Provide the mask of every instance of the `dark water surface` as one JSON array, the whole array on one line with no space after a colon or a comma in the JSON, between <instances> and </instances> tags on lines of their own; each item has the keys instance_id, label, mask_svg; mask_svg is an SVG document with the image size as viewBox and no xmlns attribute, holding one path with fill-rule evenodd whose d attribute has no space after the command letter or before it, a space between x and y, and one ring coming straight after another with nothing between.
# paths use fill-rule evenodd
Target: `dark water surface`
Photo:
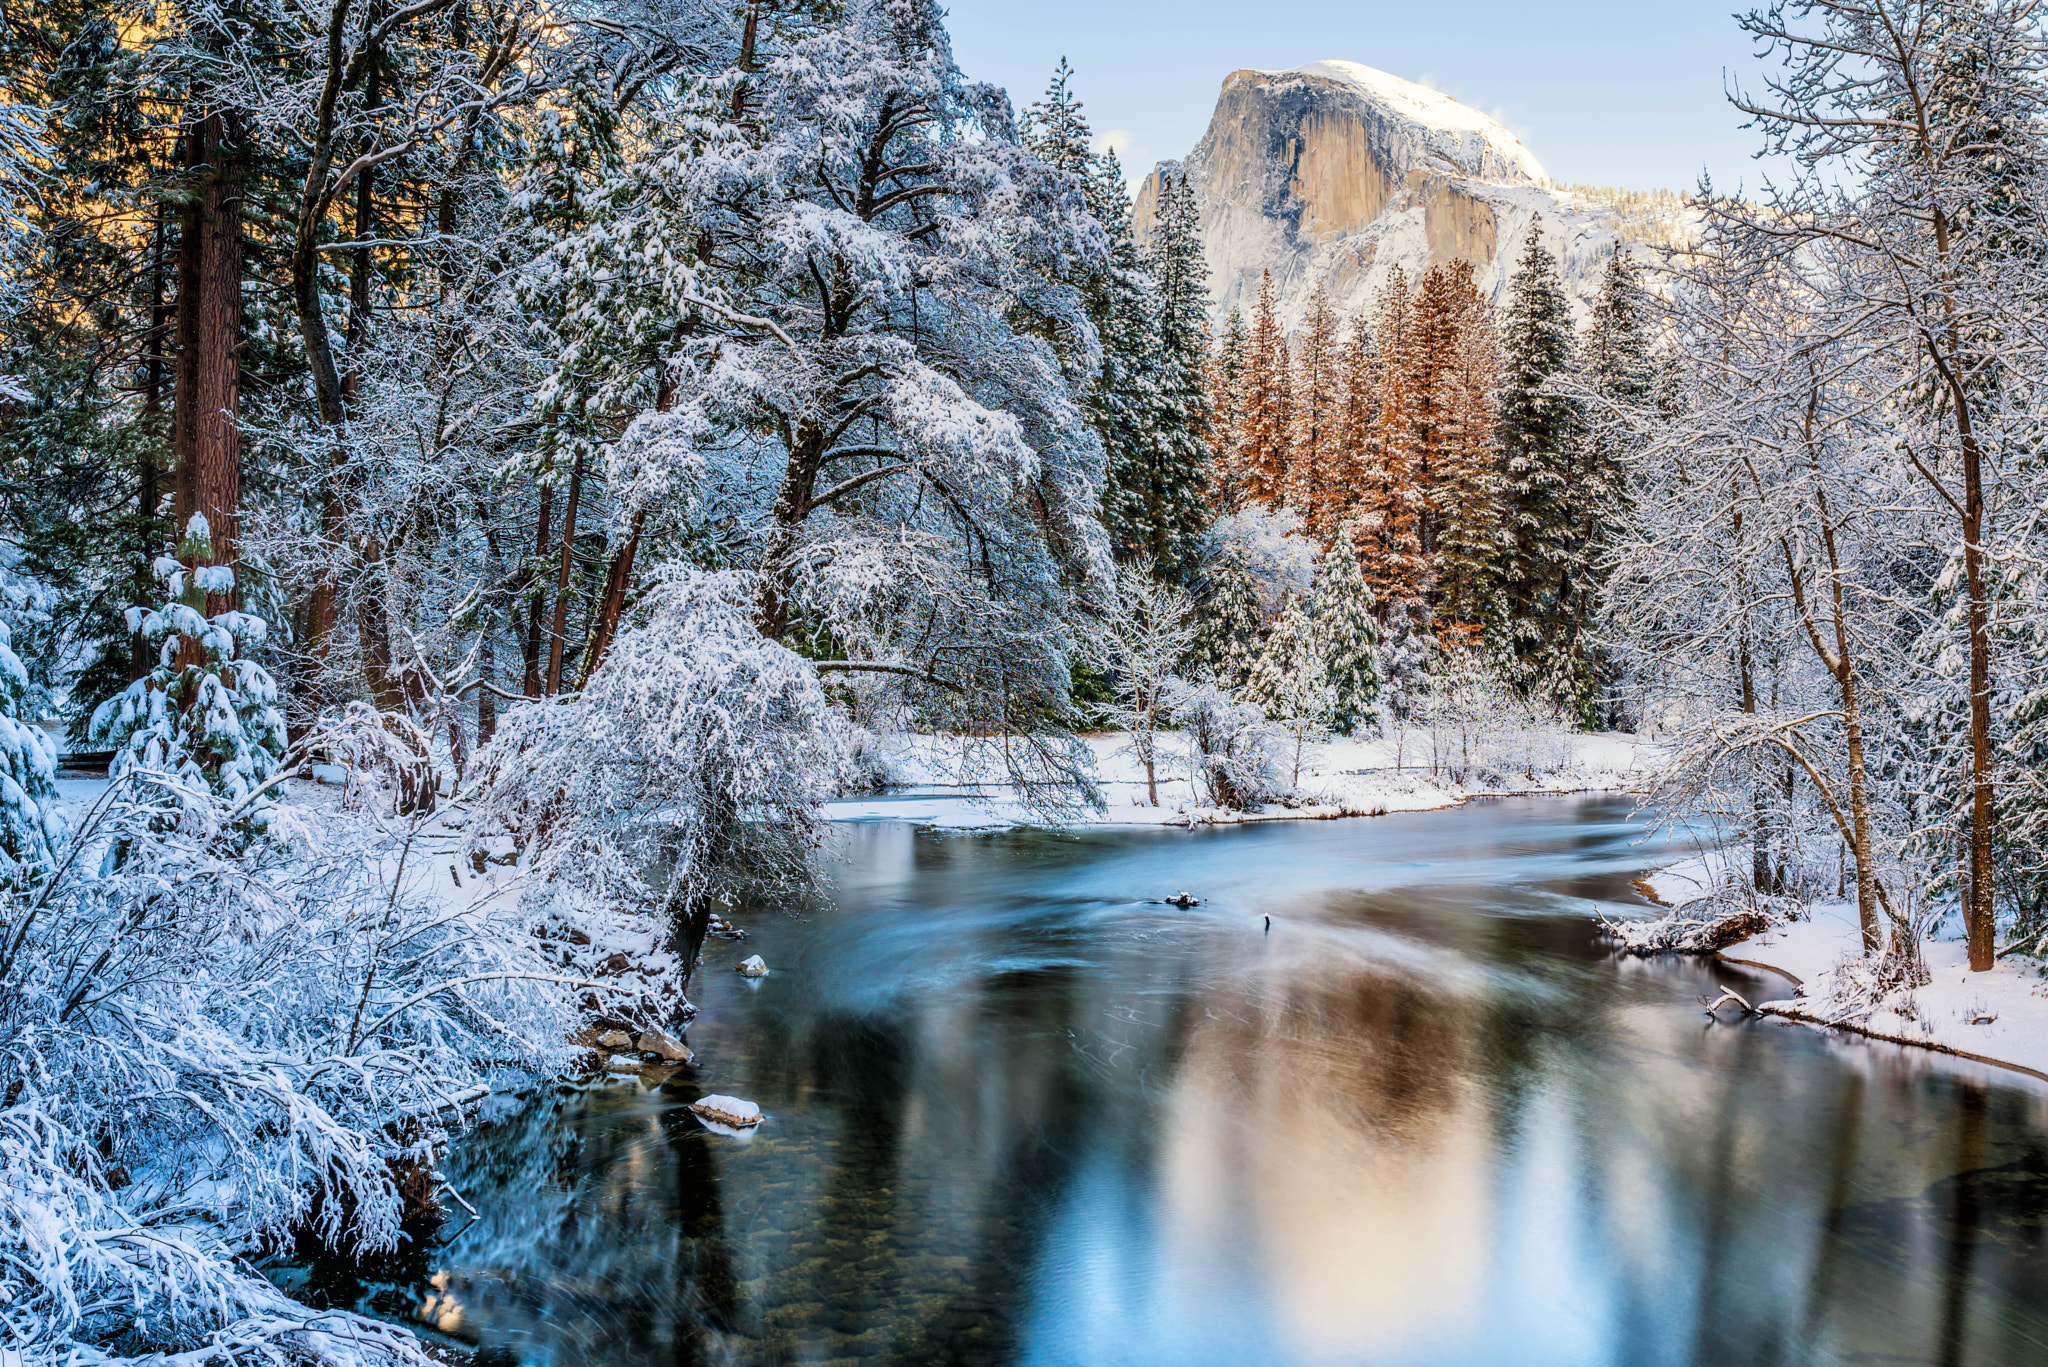
<instances>
[{"instance_id":1,"label":"dark water surface","mask_svg":"<svg viewBox=\"0 0 2048 1367\"><path fill-rule=\"evenodd\" d=\"M831 910L750 917L747 943L712 942L690 1037L699 1067L654 1090L628 1080L540 1095L464 1140L446 1169L482 1217L381 1285L326 1269L307 1287L533 1367L638 1367L642 1364L1509 1364L2048 1363L2048 1101L2024 1078L1777 1024L1709 1024L1696 1001L1716 983L1783 996L1784 982L1715 964L1618 960L1595 941L1593 905L1637 903L1628 880L1660 859L1617 800L1529 799L1387 818L1200 831L930 835L889 822L850 827ZM714 1090L759 1101L769 1117L751 1140L708 1134L685 1107ZM755 987L729 969L756 951L774 972ZM1189 913L1147 901L1184 888L1207 900Z\"/></svg>"}]
</instances>

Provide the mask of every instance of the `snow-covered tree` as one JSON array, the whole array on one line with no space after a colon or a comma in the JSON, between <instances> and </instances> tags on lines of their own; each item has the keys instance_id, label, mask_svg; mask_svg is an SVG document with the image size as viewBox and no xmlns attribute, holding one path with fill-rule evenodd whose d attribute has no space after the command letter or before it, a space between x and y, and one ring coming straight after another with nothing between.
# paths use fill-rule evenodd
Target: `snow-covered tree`
<instances>
[{"instance_id":1,"label":"snow-covered tree","mask_svg":"<svg viewBox=\"0 0 2048 1367\"><path fill-rule=\"evenodd\" d=\"M1574 355L1573 326L1555 258L1543 243L1541 217L1533 220L1509 284L1500 324L1502 378L1499 422L1503 483L1504 545L1500 565L1502 619L1490 647L1506 673L1525 689L1560 673L1557 663L1560 606L1573 561L1571 542L1574 467L1582 442L1583 417L1577 402L1563 390Z\"/></svg>"},{"instance_id":2,"label":"snow-covered tree","mask_svg":"<svg viewBox=\"0 0 2048 1367\"><path fill-rule=\"evenodd\" d=\"M1178 584L1190 584L1199 570L1202 540L1212 516L1210 495L1215 479L1210 430L1214 421L1205 370L1209 348L1207 272L1197 204L1185 174L1164 177L1157 217L1145 261L1154 283L1159 407L1154 432L1157 466L1153 543L1158 570Z\"/></svg>"},{"instance_id":3,"label":"snow-covered tree","mask_svg":"<svg viewBox=\"0 0 2048 1367\"><path fill-rule=\"evenodd\" d=\"M1196 636L1194 605L1185 592L1158 579L1143 562L1119 568L1117 598L1105 625L1110 665L1114 673L1117 698L1116 721L1131 734L1133 748L1145 772L1148 802L1157 807L1158 732L1169 716L1176 694L1186 686L1183 679Z\"/></svg>"},{"instance_id":4,"label":"snow-covered tree","mask_svg":"<svg viewBox=\"0 0 2048 1367\"><path fill-rule=\"evenodd\" d=\"M155 609L131 608L133 630L157 647L157 663L150 673L98 707L91 722L92 738L116 751L109 771L116 779L134 770L175 777L188 788L213 795L237 807L261 802L286 750L286 734L275 680L252 653L267 639L267 624L258 616L218 604L234 600L237 573L232 565L213 563L213 541L204 516L193 515L179 548L184 560L164 558L157 567L167 600Z\"/></svg>"},{"instance_id":5,"label":"snow-covered tree","mask_svg":"<svg viewBox=\"0 0 2048 1367\"><path fill-rule=\"evenodd\" d=\"M746 885L757 889L805 882L822 821L818 805L837 791L846 767L846 732L811 663L785 645L762 636L754 619L756 582L743 572L677 568L651 586L644 623L627 628L586 686L572 699L512 710L478 763L479 805L487 821L533 843L535 867L586 892L604 891L647 906L675 928L685 964L693 962L714 911ZM663 870L657 887L642 889L641 877L648 867Z\"/></svg>"},{"instance_id":6,"label":"snow-covered tree","mask_svg":"<svg viewBox=\"0 0 2048 1367\"><path fill-rule=\"evenodd\" d=\"M46 731L21 716L32 694L27 672L12 647L11 630L0 621L0 885L18 888L34 882L50 870L68 829L59 811L55 778L57 757L55 742Z\"/></svg>"},{"instance_id":7,"label":"snow-covered tree","mask_svg":"<svg viewBox=\"0 0 2048 1367\"><path fill-rule=\"evenodd\" d=\"M1317 566L1313 604L1313 618L1321 652L1326 661L1331 692L1330 723L1335 730L1351 735L1362 725L1377 725L1381 684L1378 657L1379 630L1371 591L1360 572L1358 556L1347 527L1343 529Z\"/></svg>"},{"instance_id":8,"label":"snow-covered tree","mask_svg":"<svg viewBox=\"0 0 2048 1367\"><path fill-rule=\"evenodd\" d=\"M1298 785L1301 764L1306 746L1323 736L1335 704L1330 665L1321 633L1301 603L1290 603L1277 618L1243 688L1244 700L1258 707L1287 733L1291 743L1291 787Z\"/></svg>"}]
</instances>

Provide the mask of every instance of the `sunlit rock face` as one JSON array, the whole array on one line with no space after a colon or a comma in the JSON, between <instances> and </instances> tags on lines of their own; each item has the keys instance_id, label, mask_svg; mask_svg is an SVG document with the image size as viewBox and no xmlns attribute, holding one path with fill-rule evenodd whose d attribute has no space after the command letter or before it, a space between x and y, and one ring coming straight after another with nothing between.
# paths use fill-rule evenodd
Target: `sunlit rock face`
<instances>
[{"instance_id":1,"label":"sunlit rock face","mask_svg":"<svg viewBox=\"0 0 2048 1367\"><path fill-rule=\"evenodd\" d=\"M1481 291L1498 299L1534 215L1543 215L1546 243L1559 257L1568 291L1583 309L1617 240L1631 235L1606 212L1549 190L1542 165L1507 128L1450 97L1355 63L1326 60L1288 71L1239 70L1226 78L1208 130L1185 162L1163 162L1143 181L1134 210L1139 236L1150 236L1164 175L1186 173L1200 207L1215 318L1238 306L1249 313L1265 270L1274 276L1282 322L1297 328L1316 284L1325 283L1340 314L1368 310L1396 265L1413 280L1431 264L1459 258L1473 263Z\"/></svg>"}]
</instances>

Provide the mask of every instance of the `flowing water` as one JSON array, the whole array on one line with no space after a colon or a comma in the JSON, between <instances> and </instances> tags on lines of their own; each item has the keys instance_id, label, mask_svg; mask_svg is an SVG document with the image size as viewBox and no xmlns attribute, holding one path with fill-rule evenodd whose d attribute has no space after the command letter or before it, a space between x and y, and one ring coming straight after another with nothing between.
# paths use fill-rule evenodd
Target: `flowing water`
<instances>
[{"instance_id":1,"label":"flowing water","mask_svg":"<svg viewBox=\"0 0 2048 1367\"><path fill-rule=\"evenodd\" d=\"M1710 1022L1698 999L1724 982L1749 995L1786 995L1784 980L1722 964L1618 959L1598 943L1592 910L1634 903L1631 877L1669 858L1614 799L1526 799L1386 818L1189 831L933 835L888 822L847 827L832 904L800 916L754 915L747 943L711 942L690 1037L699 1065L656 1087L621 1080L530 1096L461 1142L446 1171L480 1216L383 1269L318 1266L285 1275L300 1293L359 1306L530 1367L639 1367L643 1364L1509 1364L2048 1363L2048 1099L2027 1078L1777 1023ZM686 1107L710 1091L756 1100L768 1117L751 1139L708 1133ZM758 951L774 975L753 985L730 968ZM1187 912L1155 901L1184 888L1204 900Z\"/></svg>"}]
</instances>

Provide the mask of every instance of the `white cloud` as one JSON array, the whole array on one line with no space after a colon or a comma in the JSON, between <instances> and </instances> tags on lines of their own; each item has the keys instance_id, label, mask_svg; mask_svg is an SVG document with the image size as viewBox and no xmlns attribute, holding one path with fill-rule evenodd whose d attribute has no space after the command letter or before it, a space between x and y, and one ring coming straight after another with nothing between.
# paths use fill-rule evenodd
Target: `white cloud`
<instances>
[{"instance_id":1,"label":"white cloud","mask_svg":"<svg viewBox=\"0 0 2048 1367\"><path fill-rule=\"evenodd\" d=\"M1133 160L1137 134L1130 129L1118 128L1092 134L1090 141L1090 150L1099 155L1107 150L1114 150L1122 162L1129 163Z\"/></svg>"}]
</instances>

